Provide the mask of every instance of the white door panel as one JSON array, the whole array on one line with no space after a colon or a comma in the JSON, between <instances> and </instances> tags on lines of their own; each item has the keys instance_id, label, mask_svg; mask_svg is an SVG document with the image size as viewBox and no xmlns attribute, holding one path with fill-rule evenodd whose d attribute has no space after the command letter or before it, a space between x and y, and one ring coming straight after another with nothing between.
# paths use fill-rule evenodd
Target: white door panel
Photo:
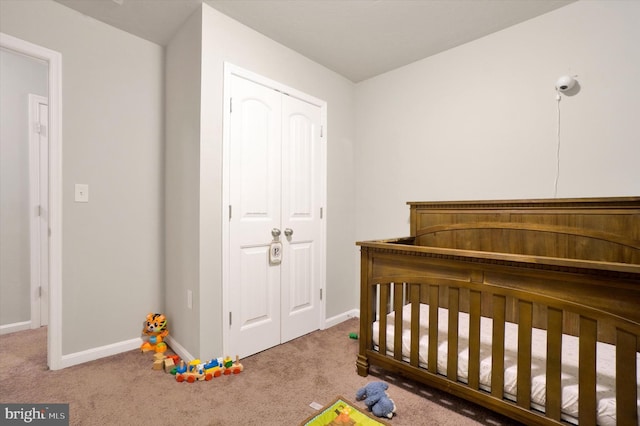
<instances>
[{"instance_id":1,"label":"white door panel","mask_svg":"<svg viewBox=\"0 0 640 426\"><path fill-rule=\"evenodd\" d=\"M49 285L49 222L48 218L49 204L49 174L48 99L41 96L29 94L29 151L30 237L30 270L31 328L37 328L48 325Z\"/></svg>"},{"instance_id":2,"label":"white door panel","mask_svg":"<svg viewBox=\"0 0 640 426\"><path fill-rule=\"evenodd\" d=\"M278 300L274 297L273 290L276 286L279 277L272 273L270 274L265 260L268 255L268 247L261 247L243 248L241 258L241 277L240 281L241 289L238 296L243 300L242 308L240 312L240 329L245 330L267 322L274 322L274 308L278 308ZM276 321L279 321L279 310L277 313Z\"/></svg>"},{"instance_id":3,"label":"white door panel","mask_svg":"<svg viewBox=\"0 0 640 426\"><path fill-rule=\"evenodd\" d=\"M279 344L280 316L279 285L279 276L275 270L268 268L268 246L243 248L241 252L241 262L239 283L240 288L237 294L232 295L239 303L238 318L232 322L237 324L237 334L239 338L237 344L237 354L243 357Z\"/></svg>"},{"instance_id":4,"label":"white door panel","mask_svg":"<svg viewBox=\"0 0 640 426\"><path fill-rule=\"evenodd\" d=\"M294 285L288 285L289 292L283 291L283 296L289 300L283 301L283 305L289 307L286 313L290 317L307 310L312 309L316 306L315 301L317 297L314 287L313 252L313 243L309 242L300 242L291 246L287 258L289 259L288 268L284 275L290 278Z\"/></svg>"},{"instance_id":5,"label":"white door panel","mask_svg":"<svg viewBox=\"0 0 640 426\"><path fill-rule=\"evenodd\" d=\"M49 206L48 197L49 199L49 169L48 165L49 161L49 142L48 131L49 127L48 116L48 103L39 103L38 108L38 113L40 121L39 144L40 142L40 203L41 207L39 228L40 226L40 285L41 289L40 306L40 326L48 326L49 310L49 222L48 218Z\"/></svg>"}]
</instances>

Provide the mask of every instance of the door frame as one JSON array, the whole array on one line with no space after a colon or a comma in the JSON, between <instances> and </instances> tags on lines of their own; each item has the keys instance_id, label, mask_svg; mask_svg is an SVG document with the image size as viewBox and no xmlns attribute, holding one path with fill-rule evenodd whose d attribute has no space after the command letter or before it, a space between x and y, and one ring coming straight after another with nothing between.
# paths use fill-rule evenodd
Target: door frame
<instances>
[{"instance_id":1,"label":"door frame","mask_svg":"<svg viewBox=\"0 0 640 426\"><path fill-rule=\"evenodd\" d=\"M317 106L321 109L321 117L322 135L320 139L321 145L321 162L320 169L322 215L320 244L321 258L319 285L322 296L320 303L319 329L324 329L326 324L326 263L327 183L327 103L324 101L278 82L228 62L224 62L223 92L223 134L222 157L222 286L222 302L223 350L225 354L229 352L230 320L230 268L230 209L230 159L229 155L230 145L231 97L231 79L234 75L251 81Z\"/></svg>"},{"instance_id":2,"label":"door frame","mask_svg":"<svg viewBox=\"0 0 640 426\"><path fill-rule=\"evenodd\" d=\"M47 363L50 369L55 370L62 368L62 201L62 55L58 52L49 49L0 32L0 45L4 48L27 56L46 61L48 66L49 143L49 314L49 322L47 336Z\"/></svg>"},{"instance_id":3,"label":"door frame","mask_svg":"<svg viewBox=\"0 0 640 426\"><path fill-rule=\"evenodd\" d=\"M28 120L29 146L29 191L30 207L29 211L30 243L30 283L31 328L35 329L48 324L48 228L48 224L43 230L42 216L48 215L48 142L47 146L47 152L43 153L40 144L43 130L48 141L48 101L46 97L33 94L28 94L29 107ZM34 125L39 117L41 104L47 107L47 124L44 128ZM46 155L46 163L40 160Z\"/></svg>"}]
</instances>

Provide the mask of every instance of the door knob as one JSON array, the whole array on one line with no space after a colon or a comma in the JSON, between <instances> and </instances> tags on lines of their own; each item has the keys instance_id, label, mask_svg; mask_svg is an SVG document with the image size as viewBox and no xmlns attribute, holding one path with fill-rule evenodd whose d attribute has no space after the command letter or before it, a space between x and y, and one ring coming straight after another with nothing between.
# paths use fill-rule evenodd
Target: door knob
<instances>
[{"instance_id":1,"label":"door knob","mask_svg":"<svg viewBox=\"0 0 640 426\"><path fill-rule=\"evenodd\" d=\"M275 238L279 237L281 233L281 230L277 228L273 228L271 231L272 236Z\"/></svg>"},{"instance_id":2,"label":"door knob","mask_svg":"<svg viewBox=\"0 0 640 426\"><path fill-rule=\"evenodd\" d=\"M290 228L286 228L284 232L285 236L287 237L291 237L293 234L293 230Z\"/></svg>"}]
</instances>

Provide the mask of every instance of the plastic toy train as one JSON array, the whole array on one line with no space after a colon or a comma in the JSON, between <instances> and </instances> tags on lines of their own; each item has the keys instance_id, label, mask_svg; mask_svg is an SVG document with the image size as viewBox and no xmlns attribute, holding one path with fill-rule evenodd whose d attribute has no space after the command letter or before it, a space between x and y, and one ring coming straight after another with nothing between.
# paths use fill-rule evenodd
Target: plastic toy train
<instances>
[{"instance_id":1,"label":"plastic toy train","mask_svg":"<svg viewBox=\"0 0 640 426\"><path fill-rule=\"evenodd\" d=\"M204 363L197 359L189 362L188 364L181 360L176 368L176 381L192 383L196 381L208 381L215 377L219 377L222 375L238 374L244 370L243 366L239 361L239 357L237 356L234 362L231 357L221 358L216 358Z\"/></svg>"}]
</instances>

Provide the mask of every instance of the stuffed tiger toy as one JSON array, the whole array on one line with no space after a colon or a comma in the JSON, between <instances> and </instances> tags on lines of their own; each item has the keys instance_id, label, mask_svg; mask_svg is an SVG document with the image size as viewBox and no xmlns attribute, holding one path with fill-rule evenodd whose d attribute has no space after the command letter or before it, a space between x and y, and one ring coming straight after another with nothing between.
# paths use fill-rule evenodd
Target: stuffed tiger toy
<instances>
[{"instance_id":1,"label":"stuffed tiger toy","mask_svg":"<svg viewBox=\"0 0 640 426\"><path fill-rule=\"evenodd\" d=\"M152 351L159 352L164 352L167 350L167 346L163 339L170 333L166 327L167 325L166 317L162 314L154 313L149 313L146 319L143 323L143 331L142 329L143 336L147 336L148 340L141 345L142 352Z\"/></svg>"}]
</instances>

